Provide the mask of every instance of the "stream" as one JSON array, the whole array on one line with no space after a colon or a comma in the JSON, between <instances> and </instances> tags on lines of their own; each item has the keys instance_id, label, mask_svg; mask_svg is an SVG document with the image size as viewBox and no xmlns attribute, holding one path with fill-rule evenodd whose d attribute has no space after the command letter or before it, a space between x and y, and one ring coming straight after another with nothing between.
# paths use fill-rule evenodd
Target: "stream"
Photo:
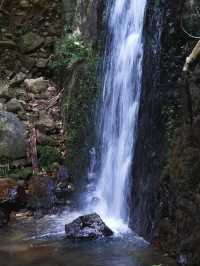
<instances>
[{"instance_id":1,"label":"stream","mask_svg":"<svg viewBox=\"0 0 200 266\"><path fill-rule=\"evenodd\" d=\"M55 215L45 216L39 219L30 218L24 219L19 219L9 225L0 232L1 236L0 247L0 265L3 266L112 266L172 266L176 264L168 258L167 255L162 255L152 248L143 240L131 232L129 232L122 234L116 232L114 236L106 239L91 241L74 241L65 239L64 228L64 224L71 221L80 214L78 213L70 213L66 211L59 215Z\"/></svg>"}]
</instances>

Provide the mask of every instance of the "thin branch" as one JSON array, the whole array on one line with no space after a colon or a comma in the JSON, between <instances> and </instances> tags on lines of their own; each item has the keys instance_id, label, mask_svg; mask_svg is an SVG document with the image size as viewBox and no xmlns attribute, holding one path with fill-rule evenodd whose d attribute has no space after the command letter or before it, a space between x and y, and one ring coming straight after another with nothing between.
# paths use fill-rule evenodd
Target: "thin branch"
<instances>
[{"instance_id":1,"label":"thin branch","mask_svg":"<svg viewBox=\"0 0 200 266\"><path fill-rule=\"evenodd\" d=\"M189 66L199 57L200 53L200 40L199 40L189 56L186 59L185 66L184 64L183 71L186 72L189 70Z\"/></svg>"}]
</instances>

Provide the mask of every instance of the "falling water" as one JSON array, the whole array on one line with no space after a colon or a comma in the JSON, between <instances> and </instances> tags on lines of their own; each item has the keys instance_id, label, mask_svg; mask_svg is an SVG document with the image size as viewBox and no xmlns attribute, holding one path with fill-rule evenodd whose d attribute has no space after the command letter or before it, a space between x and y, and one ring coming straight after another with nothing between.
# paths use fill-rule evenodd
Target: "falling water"
<instances>
[{"instance_id":1,"label":"falling water","mask_svg":"<svg viewBox=\"0 0 200 266\"><path fill-rule=\"evenodd\" d=\"M99 166L96 170L90 171L89 176L97 176L96 188L91 198L95 199L95 205L94 209L106 220L110 220L128 224L128 203L127 205L128 182L131 172L131 166L133 155L136 133L141 87L142 64L143 54L143 46L142 37L146 0L113 0L108 2L108 34L103 66L103 85L100 105L99 122L98 126L100 155L96 162Z\"/></svg>"}]
</instances>

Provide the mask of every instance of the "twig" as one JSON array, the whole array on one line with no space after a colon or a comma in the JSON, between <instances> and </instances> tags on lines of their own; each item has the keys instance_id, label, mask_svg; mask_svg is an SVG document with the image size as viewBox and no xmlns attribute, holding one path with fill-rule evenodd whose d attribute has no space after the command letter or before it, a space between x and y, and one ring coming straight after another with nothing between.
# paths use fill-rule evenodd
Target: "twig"
<instances>
[{"instance_id":1,"label":"twig","mask_svg":"<svg viewBox=\"0 0 200 266\"><path fill-rule=\"evenodd\" d=\"M190 65L197 59L200 54L200 40L199 40L196 45L192 51L192 52L186 59L186 61L183 68L183 72L187 72L189 68Z\"/></svg>"},{"instance_id":2,"label":"twig","mask_svg":"<svg viewBox=\"0 0 200 266\"><path fill-rule=\"evenodd\" d=\"M49 104L46 108L45 110L47 110L54 106L56 104L60 97L63 91L63 90L51 100Z\"/></svg>"}]
</instances>

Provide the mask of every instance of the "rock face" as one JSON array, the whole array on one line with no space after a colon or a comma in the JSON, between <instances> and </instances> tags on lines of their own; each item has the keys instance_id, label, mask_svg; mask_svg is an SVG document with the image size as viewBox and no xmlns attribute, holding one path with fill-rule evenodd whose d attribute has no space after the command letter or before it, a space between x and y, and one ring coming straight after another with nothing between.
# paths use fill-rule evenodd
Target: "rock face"
<instances>
[{"instance_id":1,"label":"rock face","mask_svg":"<svg viewBox=\"0 0 200 266\"><path fill-rule=\"evenodd\" d=\"M65 225L65 230L67 238L74 239L93 239L111 236L113 235L113 233L111 229L107 227L98 214L94 213L93 214L85 215L86 216L81 216L72 222L72 223Z\"/></svg>"},{"instance_id":2,"label":"rock face","mask_svg":"<svg viewBox=\"0 0 200 266\"><path fill-rule=\"evenodd\" d=\"M145 62L146 66L151 65L151 69L145 67L139 119L138 137L136 147L133 173L132 200L134 211L131 215L132 227L137 233L150 240L157 246L169 254L177 258L178 265L191 265L196 266L200 265L199 252L200 243L199 208L200 181L199 177L200 161L199 157L200 151L199 147L200 139L199 122L200 86L199 73L200 65L199 61L193 66L187 82L182 72L186 57L190 54L195 43L189 40L180 29L180 23L176 14L180 12L182 1L169 1L164 3L160 1L149 1L148 18L146 25L147 35L146 33ZM162 37L160 41L161 48L159 56L159 62L155 63L155 44L157 40L156 36L159 22L162 26ZM163 12L162 16L158 17L159 12Z\"/></svg>"},{"instance_id":3,"label":"rock face","mask_svg":"<svg viewBox=\"0 0 200 266\"><path fill-rule=\"evenodd\" d=\"M96 41L98 38L98 27L101 19L100 16L101 16L103 12L101 13L99 12L102 7L104 3L104 0L99 1L97 0L74 1L69 1L63 0L63 5L65 16L65 21L67 25L71 24L74 32L75 32L82 35L81 36L89 40L90 41Z\"/></svg>"},{"instance_id":4,"label":"rock face","mask_svg":"<svg viewBox=\"0 0 200 266\"><path fill-rule=\"evenodd\" d=\"M22 158L26 156L26 137L25 128L23 124L14 114L7 112L0 112L0 157L4 157L12 159L18 159Z\"/></svg>"}]
</instances>

